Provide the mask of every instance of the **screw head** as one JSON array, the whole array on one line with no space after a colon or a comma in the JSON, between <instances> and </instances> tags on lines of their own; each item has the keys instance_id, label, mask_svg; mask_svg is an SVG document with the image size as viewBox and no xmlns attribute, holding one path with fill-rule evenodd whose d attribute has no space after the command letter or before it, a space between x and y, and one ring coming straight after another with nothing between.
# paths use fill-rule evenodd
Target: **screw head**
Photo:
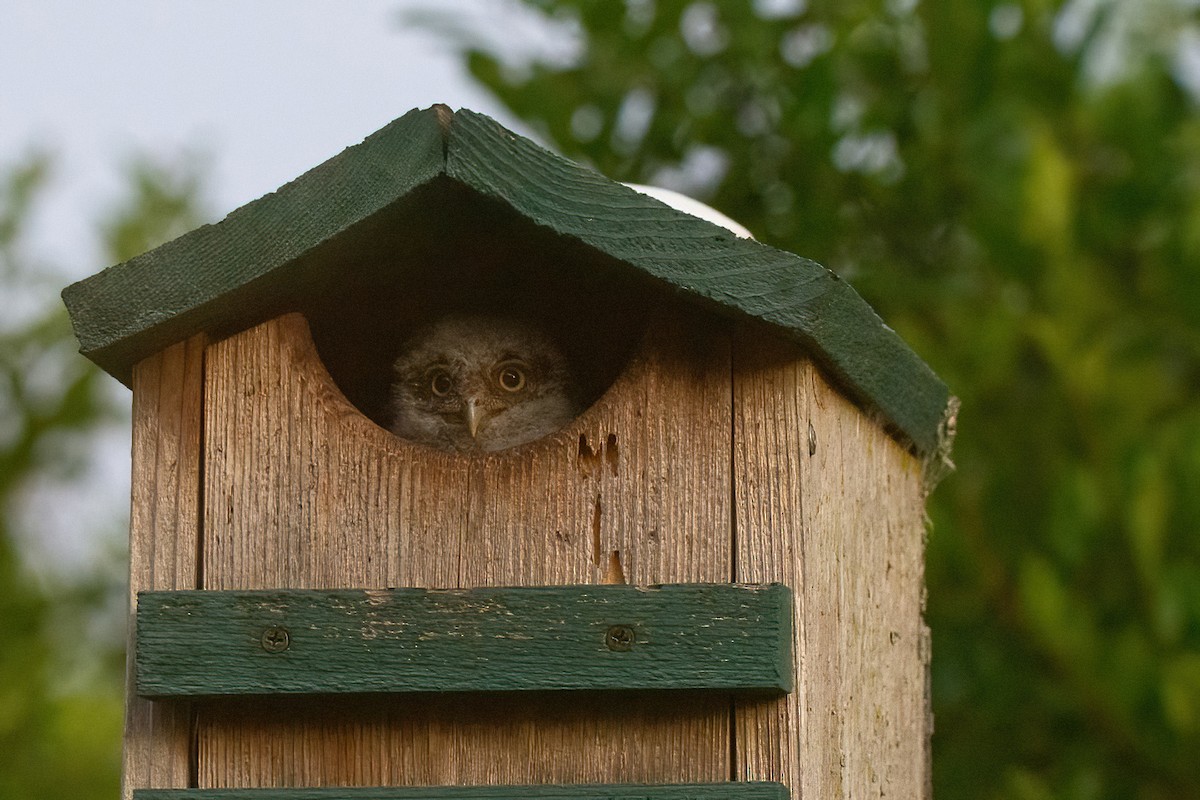
<instances>
[{"instance_id":1,"label":"screw head","mask_svg":"<svg viewBox=\"0 0 1200 800\"><path fill-rule=\"evenodd\" d=\"M625 625L615 625L609 627L605 636L605 643L609 650L620 652L626 652L632 649L635 639L635 634L632 627Z\"/></svg>"},{"instance_id":2,"label":"screw head","mask_svg":"<svg viewBox=\"0 0 1200 800\"><path fill-rule=\"evenodd\" d=\"M260 639L262 648L269 653L279 653L288 649L290 645L290 635L287 629L281 626L272 626L265 629L262 634Z\"/></svg>"}]
</instances>

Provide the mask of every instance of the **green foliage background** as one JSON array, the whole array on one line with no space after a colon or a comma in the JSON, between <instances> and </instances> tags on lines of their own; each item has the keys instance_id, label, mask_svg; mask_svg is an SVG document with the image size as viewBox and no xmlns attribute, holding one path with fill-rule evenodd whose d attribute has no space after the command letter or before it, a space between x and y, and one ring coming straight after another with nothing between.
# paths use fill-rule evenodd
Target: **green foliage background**
<instances>
[{"instance_id":1,"label":"green foliage background","mask_svg":"<svg viewBox=\"0 0 1200 800\"><path fill-rule=\"evenodd\" d=\"M60 270L41 262L29 249L28 234L52 174L52 158L35 155L0 167L0 367L0 799L55 798L113 798L118 796L123 679L124 556L71 575L32 571L18 549L18 526L30 524L22 512L23 498L38 481L72 481L84 467L88 436L106 424L126 422L127 411L115 402L110 379L79 356L58 291L70 280ZM97 222L110 263L126 259L200 224L197 178L191 167L138 161L130 165L127 195L114 204L107 217ZM80 520L100 530L119 521Z\"/></svg>"},{"instance_id":2,"label":"green foliage background","mask_svg":"<svg viewBox=\"0 0 1200 800\"><path fill-rule=\"evenodd\" d=\"M954 473L931 495L927 615L934 634L934 796L941 798L1200 798L1200 323L1200 119L1179 73L1178 47L1197 30L1194 5L1161 0L1131 3L834 1L750 2L526 0L580 42L575 56L525 64L504 56L504 41L434 18L459 43L473 75L559 151L617 179L673 185L732 215L767 243L814 258L847 278L963 399Z\"/></svg>"},{"instance_id":3,"label":"green foliage background","mask_svg":"<svg viewBox=\"0 0 1200 800\"><path fill-rule=\"evenodd\" d=\"M964 400L955 457L959 469L930 496L929 621L934 631L935 796L939 798L1200 798L1200 307L1200 119L1178 48L1199 35L1194 4L1185 0L923 0L727 0L719 3L670 0L525 0L579 42L575 56L531 64L500 55L505 43L429 13L420 20L456 38L472 73L555 148L616 178L672 186L705 200L750 227L761 240L821 261L849 279ZM0 171L0 580L0 798L115 797L120 720L120 642L88 634L113 578L101 571L67 582L30 572L16 553L19 498L39 478L80 469L72 441L121 416L94 370L77 356L56 291L71 278L38 263L24 245L30 218L42 198L52 161L33 156ZM194 169L133 164L128 195L101 221L109 263L126 259L201 222Z\"/></svg>"}]
</instances>

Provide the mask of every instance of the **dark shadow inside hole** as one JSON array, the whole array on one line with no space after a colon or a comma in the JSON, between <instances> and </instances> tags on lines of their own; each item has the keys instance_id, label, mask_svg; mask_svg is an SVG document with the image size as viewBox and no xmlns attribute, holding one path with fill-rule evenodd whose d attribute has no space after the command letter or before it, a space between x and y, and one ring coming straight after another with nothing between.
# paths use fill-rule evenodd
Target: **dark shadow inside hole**
<instances>
[{"instance_id":1,"label":"dark shadow inside hole","mask_svg":"<svg viewBox=\"0 0 1200 800\"><path fill-rule=\"evenodd\" d=\"M389 399L393 361L414 331L448 313L479 313L514 316L536 324L554 339L569 361L584 409L597 400L622 371L641 338L649 312L661 299L664 292L620 262L586 245L529 222L506 205L480 196L447 179L439 179L328 244L318 260L322 266L309 270L302 305L323 363L348 400L380 426L390 428Z\"/></svg>"}]
</instances>

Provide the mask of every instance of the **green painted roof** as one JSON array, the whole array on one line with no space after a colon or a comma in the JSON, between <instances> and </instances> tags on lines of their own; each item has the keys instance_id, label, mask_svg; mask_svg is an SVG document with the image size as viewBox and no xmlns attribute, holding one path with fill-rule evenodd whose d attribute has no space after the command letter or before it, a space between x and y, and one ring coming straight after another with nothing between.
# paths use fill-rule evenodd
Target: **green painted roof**
<instances>
[{"instance_id":1,"label":"green painted roof","mask_svg":"<svg viewBox=\"0 0 1200 800\"><path fill-rule=\"evenodd\" d=\"M638 273L673 288L677 295L728 316L753 317L804 346L858 401L864 404L931 465L945 463L956 404L945 385L844 281L816 262L737 236L724 229L679 211L550 152L477 113L437 106L413 111L274 192L234 211L219 223L204 226L144 254L65 288L63 293L83 354L127 385L135 362L201 330L218 333L237 330L293 306L298 286L320 286L313 273L336 270L337 260L315 256L359 224L409 203L419 204L431 187L452 186L506 206L530 222L603 253Z\"/></svg>"}]
</instances>

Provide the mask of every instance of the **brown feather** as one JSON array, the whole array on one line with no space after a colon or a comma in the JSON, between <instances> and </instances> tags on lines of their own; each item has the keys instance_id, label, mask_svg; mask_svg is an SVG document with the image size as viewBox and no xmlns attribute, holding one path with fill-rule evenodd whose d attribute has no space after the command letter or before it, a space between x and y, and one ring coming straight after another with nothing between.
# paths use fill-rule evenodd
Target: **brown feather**
<instances>
[{"instance_id":1,"label":"brown feather","mask_svg":"<svg viewBox=\"0 0 1200 800\"><path fill-rule=\"evenodd\" d=\"M538 439L561 428L579 412L570 370L559 349L547 335L530 324L512 318L462 315L444 317L411 337L394 363L395 380L391 391L392 432L401 437L450 451L497 451Z\"/></svg>"}]
</instances>

